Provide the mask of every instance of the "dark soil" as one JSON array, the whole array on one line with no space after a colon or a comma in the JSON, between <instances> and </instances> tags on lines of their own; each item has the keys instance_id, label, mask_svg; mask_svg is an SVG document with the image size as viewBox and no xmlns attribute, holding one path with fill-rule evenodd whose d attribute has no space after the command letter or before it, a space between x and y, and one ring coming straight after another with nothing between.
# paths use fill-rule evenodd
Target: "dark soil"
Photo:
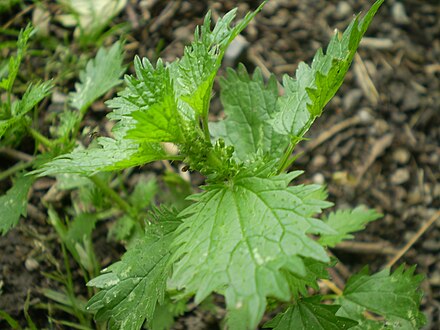
<instances>
[{"instance_id":1,"label":"dark soil","mask_svg":"<svg viewBox=\"0 0 440 330\"><path fill-rule=\"evenodd\" d=\"M324 183L328 186L329 198L338 208L351 207L363 204L384 213L383 219L371 224L351 242L332 250L342 263L334 273L334 281L341 284L351 274L369 264L372 271L379 271L415 234L440 208L440 4L436 1L407 0L402 2L389 0L382 7L373 22L341 89L307 136L311 139L302 143L297 152L303 154L294 165L295 169L305 170L302 181ZM273 71L280 80L284 73L293 75L300 60L310 63L316 50L326 45L335 28L344 29L355 14L368 8L372 1L272 0L243 33L243 38L232 45L238 53L226 57L225 62L232 66L243 61L250 72L259 65L265 75ZM0 308L24 322L23 306L29 291L31 315L39 327L47 327L47 318L40 312L31 311L34 303L46 301L40 293L42 288L58 289L41 274L53 271L55 266L42 257L44 253L61 256L54 234L45 224L46 215L39 198L45 192L43 183L41 190L34 188L35 195L30 200L35 207L26 220L0 240ZM127 45L129 60L136 54L154 59L159 55L169 61L183 53L183 47L191 38L196 24L201 24L205 13L210 7L215 18L238 5L238 18L258 5L258 1L167 1L153 0L144 2L147 6L140 6L138 1L129 1L128 7L114 22L129 22L132 32L128 38ZM424 292L423 309L428 319L427 329L440 329L440 221L436 220L397 263L417 264L417 273L427 274L422 286ZM189 312L178 320L175 329L212 329L223 312L220 299L216 315L198 311ZM106 110L100 102L87 120L101 120ZM31 19L32 9L14 21L13 25L22 26ZM214 119L222 115L219 100L213 100ZM107 258L102 265L115 261L120 247L116 247L111 254L115 259ZM51 33L65 33L55 22L51 27ZM0 154L0 167L5 170L6 158ZM106 251L105 241L101 239L100 250ZM5 190L9 184L2 182L0 188ZM46 2L53 14L57 9ZM14 16L2 17L1 24ZM0 328L8 328L0 320ZM154 166L145 170L155 170Z\"/></svg>"}]
</instances>

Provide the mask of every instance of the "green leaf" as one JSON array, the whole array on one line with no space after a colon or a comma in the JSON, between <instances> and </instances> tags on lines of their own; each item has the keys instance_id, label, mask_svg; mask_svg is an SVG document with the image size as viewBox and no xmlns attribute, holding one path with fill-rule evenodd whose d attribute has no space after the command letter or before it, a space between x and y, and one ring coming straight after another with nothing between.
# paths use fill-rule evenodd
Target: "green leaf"
<instances>
[{"instance_id":1,"label":"green leaf","mask_svg":"<svg viewBox=\"0 0 440 330\"><path fill-rule=\"evenodd\" d=\"M297 299L301 296L309 296L308 290L309 286L319 292L318 280L323 279L328 279L329 277L327 269L337 263L335 261L331 263L326 263L309 258L304 258L303 261L305 269L304 274L290 273L286 274L289 284L290 288L294 297Z\"/></svg>"},{"instance_id":2,"label":"green leaf","mask_svg":"<svg viewBox=\"0 0 440 330\"><path fill-rule=\"evenodd\" d=\"M182 129L184 126L184 121L179 112L168 67L165 67L161 60L157 61L155 69L146 57L142 61L136 56L134 63L137 79L131 76L126 77L127 88L124 92L119 94L119 98L108 103L112 107L128 113L135 119L136 123L135 127L128 131L127 137L136 141L151 142L184 142L184 137Z\"/></svg>"},{"instance_id":3,"label":"green leaf","mask_svg":"<svg viewBox=\"0 0 440 330\"><path fill-rule=\"evenodd\" d=\"M374 210L360 206L352 210L340 210L336 212L332 212L324 221L337 232L337 234L331 235L323 234L318 241L323 245L334 247L338 243L344 240L351 239L354 237L348 233L364 230L366 224L372 221L376 220L382 216Z\"/></svg>"},{"instance_id":4,"label":"green leaf","mask_svg":"<svg viewBox=\"0 0 440 330\"><path fill-rule=\"evenodd\" d=\"M74 110L75 111L67 110L67 109L58 115L59 122L51 127L51 133L52 135L62 139L67 142L71 137L75 130L75 127L78 125L82 118L79 112Z\"/></svg>"},{"instance_id":5,"label":"green leaf","mask_svg":"<svg viewBox=\"0 0 440 330\"><path fill-rule=\"evenodd\" d=\"M157 180L153 177L149 179L142 178L137 182L133 192L130 196L129 199L130 204L137 210L141 210L145 208L152 203L154 196L157 194L158 190Z\"/></svg>"},{"instance_id":6,"label":"green leaf","mask_svg":"<svg viewBox=\"0 0 440 330\"><path fill-rule=\"evenodd\" d=\"M282 79L285 90L284 96L280 98L278 106L279 112L273 121L274 129L279 133L288 135L295 139L299 140L306 133L314 119L321 114L324 107L335 94L343 82L344 77L350 66L361 39L365 33L375 14L383 2L383 0L377 0L361 21L357 15L340 39L338 33L335 33L328 46L326 53L325 55L322 50L318 50L313 60L311 67L304 63L300 63L296 72L296 79L286 76Z\"/></svg>"},{"instance_id":7,"label":"green leaf","mask_svg":"<svg viewBox=\"0 0 440 330\"><path fill-rule=\"evenodd\" d=\"M360 322L358 329L364 329L370 326L373 330L377 325L388 327L391 329L419 329L426 323L425 316L419 310L422 294L419 289L419 285L423 279L423 275L413 275L415 266L405 270L402 264L395 272L391 274L389 269L385 269L380 272L373 275L369 275L368 268L364 268L361 272L351 277L348 281L344 290L343 294L336 302L342 306L337 315L351 318ZM384 317L385 321L373 321L365 319L364 311L372 312ZM362 323L367 325L361 328Z\"/></svg>"},{"instance_id":8,"label":"green leaf","mask_svg":"<svg viewBox=\"0 0 440 330\"><path fill-rule=\"evenodd\" d=\"M74 173L84 175L92 175L100 171L108 171L121 170L130 167L139 166L156 160L169 159L161 144L141 141L139 142L126 138L127 132L131 129L135 127L136 122L131 116L132 112L138 109L136 104L129 102L128 89L119 94L121 95L107 103L112 107L116 109L107 116L111 119L118 121L113 128L112 132L115 138L103 137L96 138L97 143L87 149L79 147L70 153L59 156L52 160L44 164L34 172L40 176L64 173Z\"/></svg>"},{"instance_id":9,"label":"green leaf","mask_svg":"<svg viewBox=\"0 0 440 330\"><path fill-rule=\"evenodd\" d=\"M265 328L269 328L277 330L289 330L293 329L298 330L319 330L323 329L328 330L340 330L352 328L353 326L357 325L357 322L347 318L338 316L335 315L340 306L334 305L319 304L320 296L316 296L312 298L306 298L298 301L295 305L291 306L283 313L278 314L275 318L264 325Z\"/></svg>"},{"instance_id":10,"label":"green leaf","mask_svg":"<svg viewBox=\"0 0 440 330\"><path fill-rule=\"evenodd\" d=\"M324 249L307 235L333 232L321 221L312 216L331 204L311 197L320 187L315 185L287 187L288 183L301 172L295 172L268 178L239 176L226 185L207 186L207 191L194 197L197 202L181 212L184 222L178 229L174 244L178 247L174 256L175 264L171 284L190 293L196 293L195 301L199 303L214 291L224 293L231 323L241 322L240 328L256 328L264 313L267 295L284 301L289 300L291 295L287 280L281 269L305 275L303 256L326 262L330 261Z\"/></svg>"},{"instance_id":11,"label":"green leaf","mask_svg":"<svg viewBox=\"0 0 440 330\"><path fill-rule=\"evenodd\" d=\"M103 274L89 282L87 286L93 286L102 289L89 300L87 309L95 314L96 321L107 321L109 329L140 329L146 318L151 322L158 302L163 304L167 278L171 269L168 262L170 255L170 245L173 239L175 230L180 223L176 218L175 214L169 211L162 211L156 222L148 226L144 237L129 248L120 261L107 268Z\"/></svg>"},{"instance_id":12,"label":"green leaf","mask_svg":"<svg viewBox=\"0 0 440 330\"><path fill-rule=\"evenodd\" d=\"M232 27L230 26L235 17L237 9L233 9L218 20L212 31L211 28L211 11L205 17L204 24L196 29L194 40L190 46L186 47L183 58L173 66L173 73L175 84L175 89L179 98L191 106L194 112L203 117L207 114L211 97L211 92L214 79L221 64L222 59L227 48L234 38L241 33L249 23L262 8L266 1L265 1L253 12L248 13L241 22Z\"/></svg>"},{"instance_id":13,"label":"green leaf","mask_svg":"<svg viewBox=\"0 0 440 330\"><path fill-rule=\"evenodd\" d=\"M214 136L223 138L227 144L235 146L235 155L239 160L244 161L256 156L259 151L265 154L270 154L272 159L276 159L281 157L288 144L287 137L276 132L269 121L275 114L277 110L278 88L275 77L271 76L267 84L264 83L261 70L256 69L252 77L249 76L244 66L240 65L236 73L233 69L227 69L227 77L220 79L221 95L221 99L227 119L217 123L213 123L210 127Z\"/></svg>"},{"instance_id":14,"label":"green leaf","mask_svg":"<svg viewBox=\"0 0 440 330\"><path fill-rule=\"evenodd\" d=\"M0 233L4 235L12 228L16 226L19 220L21 215L26 217L27 200L27 196L30 188L34 182L35 178L31 176L20 176L14 183L12 187L6 192L6 194L0 197Z\"/></svg>"},{"instance_id":15,"label":"green leaf","mask_svg":"<svg viewBox=\"0 0 440 330\"><path fill-rule=\"evenodd\" d=\"M0 81L0 88L2 88L10 93L12 89L14 83L19 70L20 65L24 55L27 49L27 43L29 39L32 35L34 30L30 23L25 29L20 31L17 43L17 52L16 56L11 56L9 60L8 69L8 76Z\"/></svg>"},{"instance_id":16,"label":"green leaf","mask_svg":"<svg viewBox=\"0 0 440 330\"><path fill-rule=\"evenodd\" d=\"M163 304L157 304L154 315L151 321L148 322L149 327L148 328L152 330L166 330L171 329L175 321L175 317L183 315L186 310L187 301L183 300L173 301L166 295Z\"/></svg>"},{"instance_id":17,"label":"green leaf","mask_svg":"<svg viewBox=\"0 0 440 330\"><path fill-rule=\"evenodd\" d=\"M42 167L32 172L40 176L53 175L63 173L73 173L90 176L100 171L108 171L121 170L130 167L139 166L152 161L168 158L161 145L145 143L139 144L131 140L121 139L118 140L106 137L101 137L97 139L98 145L94 148L83 149L78 148L68 154L62 155L49 162L42 165Z\"/></svg>"},{"instance_id":18,"label":"green leaf","mask_svg":"<svg viewBox=\"0 0 440 330\"><path fill-rule=\"evenodd\" d=\"M85 70L80 72L80 82L75 84L76 91L69 95L69 100L71 105L83 114L92 103L112 88L118 85L123 81L119 78L125 72L125 68L122 64L123 58L124 57L122 44L120 42L116 42L110 49L101 48L99 49L95 58L88 61Z\"/></svg>"},{"instance_id":19,"label":"green leaf","mask_svg":"<svg viewBox=\"0 0 440 330\"><path fill-rule=\"evenodd\" d=\"M25 115L30 111L42 100L51 93L53 85L51 81L46 81L48 82L38 83L34 85L30 84L28 87L21 100L17 101L12 104L11 115L9 118L3 118L0 116L3 120L0 120L0 138L2 138L11 127L23 124L25 123Z\"/></svg>"}]
</instances>

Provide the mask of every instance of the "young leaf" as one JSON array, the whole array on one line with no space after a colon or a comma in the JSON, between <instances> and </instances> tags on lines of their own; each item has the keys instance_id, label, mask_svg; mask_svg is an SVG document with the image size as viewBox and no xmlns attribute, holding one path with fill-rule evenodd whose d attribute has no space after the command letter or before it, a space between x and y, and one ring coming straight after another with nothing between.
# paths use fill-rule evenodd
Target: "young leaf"
<instances>
[{"instance_id":1,"label":"young leaf","mask_svg":"<svg viewBox=\"0 0 440 330\"><path fill-rule=\"evenodd\" d=\"M321 329L330 330L340 330L352 328L353 326L357 325L357 322L347 318L335 315L340 307L341 306L320 304L320 296L316 296L312 298L306 298L298 301L295 305L291 306L283 313L278 314L275 318L265 324L263 328L269 328L277 330L292 330L290 329L301 330Z\"/></svg>"},{"instance_id":2,"label":"young leaf","mask_svg":"<svg viewBox=\"0 0 440 330\"><path fill-rule=\"evenodd\" d=\"M109 329L140 329L145 320L152 321L157 303L163 304L166 287L166 283L170 270L170 266L168 262L170 255L170 246L176 229L180 222L176 220L175 214L169 211L164 211L160 216L157 223L148 226L144 237L129 248L120 261L107 268L103 274L91 280L87 285L102 289L89 300L87 309L95 314L96 321L107 321Z\"/></svg>"},{"instance_id":3,"label":"young leaf","mask_svg":"<svg viewBox=\"0 0 440 330\"><path fill-rule=\"evenodd\" d=\"M8 67L8 76L0 81L0 88L2 88L10 93L12 89L14 83L19 70L20 65L27 48L27 43L29 39L32 35L34 30L30 24L24 29L20 31L17 43L17 53L15 57L13 56L10 57Z\"/></svg>"},{"instance_id":4,"label":"young leaf","mask_svg":"<svg viewBox=\"0 0 440 330\"><path fill-rule=\"evenodd\" d=\"M206 192L195 196L197 202L180 213L184 217L183 224L177 229L177 236L174 242L177 248L173 258L176 262L171 283L187 292L196 294L195 300L198 304L213 291L224 292L231 321L236 325L235 320L242 320L241 328L255 328L263 315L266 305L266 297L271 296L283 300L290 300L290 291L285 275L279 270L284 269L292 272L305 275L304 265L301 257L307 257L326 262L330 261L324 249L306 234L319 234L330 230L322 221L314 219L313 215L332 204L310 197L320 187L316 185L287 187L288 183L301 172L294 172L269 178L240 176L225 186L221 185L211 186Z\"/></svg>"},{"instance_id":5,"label":"young leaf","mask_svg":"<svg viewBox=\"0 0 440 330\"><path fill-rule=\"evenodd\" d=\"M302 62L298 67L296 74L296 79L286 76L284 77L283 82L285 89L285 95L279 99L279 112L276 116L273 122L274 128L279 133L288 135L293 138L301 138L309 128L314 119L322 113L323 108L334 95L337 91L342 83L345 75L349 68L362 37L365 33L375 14L383 2L383 0L377 0L361 21L357 16L339 39L338 32L332 37L325 55L320 49L316 54L310 67L306 64Z\"/></svg>"},{"instance_id":6,"label":"young leaf","mask_svg":"<svg viewBox=\"0 0 440 330\"><path fill-rule=\"evenodd\" d=\"M222 59L227 48L232 41L249 23L262 8L266 1L265 1L253 12L248 13L242 21L233 27L230 27L231 23L235 17L237 9L232 10L218 20L213 30L211 32L211 13L209 12L205 17L204 24L196 29L194 40L191 45L185 48L185 52L183 58L173 66L174 80L176 85L175 89L179 98L191 106L194 112L201 116L205 116L208 112L213 82L221 63Z\"/></svg>"},{"instance_id":7,"label":"young leaf","mask_svg":"<svg viewBox=\"0 0 440 330\"><path fill-rule=\"evenodd\" d=\"M376 220L382 216L374 210L368 209L360 206L352 210L340 210L329 215L327 219L323 220L338 233L329 235L323 234L318 241L323 245L333 247L341 241L353 238L353 236L348 233L359 231L364 229L366 224L372 221Z\"/></svg>"},{"instance_id":8,"label":"young leaf","mask_svg":"<svg viewBox=\"0 0 440 330\"><path fill-rule=\"evenodd\" d=\"M169 68L164 66L163 62L159 59L155 68L145 57L142 61L136 56L134 63L137 79L130 76L126 76L126 82L128 86L124 92L119 94L119 98L108 103L112 107L131 115L136 121L136 126L128 131L127 137L136 141L153 142L175 142L180 143L184 141L184 137L182 129L184 126L184 120L179 113L177 102L174 93L172 82L170 76Z\"/></svg>"},{"instance_id":9,"label":"young leaf","mask_svg":"<svg viewBox=\"0 0 440 330\"><path fill-rule=\"evenodd\" d=\"M422 275L413 275L415 266L405 270L402 264L394 273L390 274L390 270L386 269L373 275L368 275L368 269L364 268L361 272L351 277L347 283L343 295L335 302L342 306L336 315L347 317L359 321L359 330L367 328L360 325L379 326L391 326L391 329L420 329L426 322L425 317L419 310L422 294L418 288L423 278ZM373 312L384 317L386 321L378 321L374 322L365 318L365 311Z\"/></svg>"},{"instance_id":10,"label":"young leaf","mask_svg":"<svg viewBox=\"0 0 440 330\"><path fill-rule=\"evenodd\" d=\"M34 85L30 84L28 87L21 100L17 101L12 104L11 115L9 118L4 118L0 115L0 124L0 138L2 138L11 127L24 124L25 123L24 118L26 114L30 111L42 100L49 95L53 86L52 81L46 81L48 82L38 83Z\"/></svg>"},{"instance_id":11,"label":"young leaf","mask_svg":"<svg viewBox=\"0 0 440 330\"><path fill-rule=\"evenodd\" d=\"M83 113L84 113L91 104L97 99L103 95L108 91L122 82L120 78L125 71L125 68L122 64L124 54L122 45L120 42L116 42L111 48L107 50L103 48L99 49L95 58L88 61L85 70L80 72L80 82L75 84L76 91L69 95L69 99L71 106Z\"/></svg>"},{"instance_id":12,"label":"young leaf","mask_svg":"<svg viewBox=\"0 0 440 330\"><path fill-rule=\"evenodd\" d=\"M252 77L249 76L244 66L240 65L237 71L230 69L227 70L227 77L220 79L221 95L221 99L227 119L210 125L211 131L215 137L220 137L224 139L227 144L235 146L235 155L240 161L244 161L256 156L259 151L265 154L270 154L272 159L276 159L281 156L288 144L288 137L275 132L269 121L275 114L277 110L278 88L275 77L272 75L267 84L264 83L261 70L256 69Z\"/></svg>"},{"instance_id":13,"label":"young leaf","mask_svg":"<svg viewBox=\"0 0 440 330\"><path fill-rule=\"evenodd\" d=\"M30 188L35 179L31 176L21 176L15 181L13 186L6 193L6 194L0 197L0 233L4 235L12 228L16 226L19 220L21 215L26 216L27 200L27 196Z\"/></svg>"}]
</instances>

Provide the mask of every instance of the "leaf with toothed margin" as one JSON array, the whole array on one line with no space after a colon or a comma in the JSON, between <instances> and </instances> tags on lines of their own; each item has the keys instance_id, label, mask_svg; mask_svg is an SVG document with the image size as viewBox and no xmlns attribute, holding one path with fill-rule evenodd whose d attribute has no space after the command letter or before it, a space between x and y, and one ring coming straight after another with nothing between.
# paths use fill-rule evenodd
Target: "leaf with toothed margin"
<instances>
[{"instance_id":1,"label":"leaf with toothed margin","mask_svg":"<svg viewBox=\"0 0 440 330\"><path fill-rule=\"evenodd\" d=\"M207 115L209 107L214 79L221 64L222 59L227 48L234 38L241 33L255 16L262 8L266 2L265 0L255 11L249 13L238 23L233 27L230 26L235 17L237 9L236 8L230 11L222 17L218 19L213 29L211 31L211 11L206 16L202 26L197 27L194 37L194 41L190 45L185 48L184 55L180 61L174 62L171 68L175 84L175 88L178 98L189 105L196 114L203 117Z\"/></svg>"},{"instance_id":2,"label":"leaf with toothed margin","mask_svg":"<svg viewBox=\"0 0 440 330\"><path fill-rule=\"evenodd\" d=\"M314 296L314 297L298 300L295 304L291 306L284 312L279 314L273 319L265 324L263 328L268 328L278 330L310 330L314 329L331 330L340 330L351 329L358 324L357 322L348 318L334 315L341 306L333 305L320 304L321 296Z\"/></svg>"},{"instance_id":3,"label":"leaf with toothed margin","mask_svg":"<svg viewBox=\"0 0 440 330\"><path fill-rule=\"evenodd\" d=\"M188 293L196 293L195 301L199 302L215 291L224 293L229 312L228 316L229 322L238 328L255 328L263 316L266 305L266 297L271 296L284 301L289 300L291 296L288 281L281 269L300 274L305 275L303 258L306 257L328 263L329 259L323 247L307 235L334 232L325 223L312 217L331 204L314 198L320 186L312 185L288 186L289 182L301 173L299 171L270 177L240 176L223 185L210 186L205 192L192 197L197 201L181 213L184 222L178 229L174 244L176 248L173 258L175 262L171 285Z\"/></svg>"},{"instance_id":4,"label":"leaf with toothed margin","mask_svg":"<svg viewBox=\"0 0 440 330\"><path fill-rule=\"evenodd\" d=\"M376 274L370 275L367 266L360 272L352 276L348 281L341 296L335 302L342 307L338 310L337 315L350 318L359 322L359 325L353 329L357 330L372 329L390 329L415 330L419 329L426 323L426 319L423 313L419 311L422 294L419 288L420 284L423 279L423 275L414 275L415 266L405 270L405 266L401 265L391 274L389 269L385 269ZM384 320L376 320L366 317L365 312L375 313L382 316Z\"/></svg>"},{"instance_id":5,"label":"leaf with toothed margin","mask_svg":"<svg viewBox=\"0 0 440 330\"><path fill-rule=\"evenodd\" d=\"M151 322L157 305L164 302L167 278L171 270L168 262L171 252L170 247L175 230L180 223L173 211L162 209L156 215L156 221L147 226L145 236L129 248L120 261L105 269L103 274L91 280L87 285L102 289L89 300L87 310L94 313L96 321L107 321L108 327L113 330L140 329L146 319Z\"/></svg>"},{"instance_id":6,"label":"leaf with toothed margin","mask_svg":"<svg viewBox=\"0 0 440 330\"><path fill-rule=\"evenodd\" d=\"M7 191L5 195L0 196L0 234L4 235L12 228L16 226L19 220L21 215L26 216L27 210L27 196L30 188L35 179L33 176L20 176L14 183L12 187Z\"/></svg>"},{"instance_id":7,"label":"leaf with toothed margin","mask_svg":"<svg viewBox=\"0 0 440 330\"><path fill-rule=\"evenodd\" d=\"M117 42L108 49L100 48L94 58L88 61L85 70L80 72L80 82L76 83L75 86L76 91L69 94L69 101L72 107L84 113L91 104L106 93L112 88L122 83L121 77L125 71L125 68L122 64L124 56L123 45L119 42Z\"/></svg>"},{"instance_id":8,"label":"leaf with toothed margin","mask_svg":"<svg viewBox=\"0 0 440 330\"><path fill-rule=\"evenodd\" d=\"M382 215L376 212L375 210L367 209L364 207L360 206L350 210L340 210L330 213L329 217L323 219L327 224L335 230L338 234L330 235L322 235L318 241L323 245L333 247L341 241L353 238L353 236L349 233L359 231L365 228L365 225L372 221L379 219Z\"/></svg>"},{"instance_id":9,"label":"leaf with toothed margin","mask_svg":"<svg viewBox=\"0 0 440 330\"><path fill-rule=\"evenodd\" d=\"M155 67L145 57L142 61L136 56L134 63L136 74L136 78L131 76L126 76L127 88L125 92L120 94L117 103L111 101L110 105L119 109L120 111L125 109L134 120L134 126L127 133L127 138L132 139L138 142L174 142L179 143L184 142L183 128L186 122L179 112L178 106L170 74L170 68L165 66L161 60L158 60Z\"/></svg>"},{"instance_id":10,"label":"leaf with toothed margin","mask_svg":"<svg viewBox=\"0 0 440 330\"><path fill-rule=\"evenodd\" d=\"M257 156L259 152L265 155L270 155L271 159L275 159L280 158L287 147L289 141L287 137L274 131L273 127L269 121L273 118L277 110L278 88L276 80L273 74L265 85L263 77L260 69L256 69L252 77L248 74L244 66L240 65L237 71L228 68L226 77L220 79L221 95L221 101L224 107L224 111L227 116L225 120L210 124L210 130L215 138L223 138L228 145L234 146L235 153L234 156L241 161L245 161Z\"/></svg>"},{"instance_id":11,"label":"leaf with toothed margin","mask_svg":"<svg viewBox=\"0 0 440 330\"><path fill-rule=\"evenodd\" d=\"M283 85L285 89L284 95L279 99L278 104L279 112L273 121L274 129L278 132L289 136L297 141L301 139L310 127L311 124L316 117L321 115L324 107L335 94L341 85L348 70L361 40L377 11L382 4L384 0L377 0L361 21L358 15L352 22L340 38L337 31L329 43L325 54L320 48L317 52L310 67L303 62L300 63L296 72L296 79L292 78L287 75L283 77Z\"/></svg>"}]
</instances>

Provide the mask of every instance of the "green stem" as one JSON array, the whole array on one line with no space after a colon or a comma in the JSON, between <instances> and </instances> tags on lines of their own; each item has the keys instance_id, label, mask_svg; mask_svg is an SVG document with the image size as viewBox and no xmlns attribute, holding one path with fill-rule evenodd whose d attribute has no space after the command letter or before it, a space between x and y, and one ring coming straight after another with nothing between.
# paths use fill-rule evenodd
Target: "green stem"
<instances>
[{"instance_id":1,"label":"green stem","mask_svg":"<svg viewBox=\"0 0 440 330\"><path fill-rule=\"evenodd\" d=\"M111 199L119 206L120 206L123 211L134 218L136 218L137 214L137 212L124 200L112 189L103 181L98 177L95 175L88 178L100 189Z\"/></svg>"},{"instance_id":2,"label":"green stem","mask_svg":"<svg viewBox=\"0 0 440 330\"><path fill-rule=\"evenodd\" d=\"M203 130L205 138L206 141L209 142L211 141L211 137L208 125L208 118L207 116L203 116L202 118L202 122Z\"/></svg>"},{"instance_id":3,"label":"green stem","mask_svg":"<svg viewBox=\"0 0 440 330\"><path fill-rule=\"evenodd\" d=\"M289 158L293 152L294 149L296 145L292 140L289 144L288 148L284 154L280 161L280 165L279 165L277 173L279 174L283 172L285 169L286 165L288 162Z\"/></svg>"},{"instance_id":4,"label":"green stem","mask_svg":"<svg viewBox=\"0 0 440 330\"><path fill-rule=\"evenodd\" d=\"M42 144L48 148L51 149L55 146L56 143L43 135L36 130L30 127L28 129L29 132L33 137L36 141Z\"/></svg>"},{"instance_id":5,"label":"green stem","mask_svg":"<svg viewBox=\"0 0 440 330\"><path fill-rule=\"evenodd\" d=\"M21 162L17 163L11 167L4 171L0 173L0 181L1 181L7 178L15 173L25 169L33 165L33 161L29 161L31 162Z\"/></svg>"},{"instance_id":6,"label":"green stem","mask_svg":"<svg viewBox=\"0 0 440 330\"><path fill-rule=\"evenodd\" d=\"M304 135L309 129L313 123L316 117L317 116L310 116L307 122L297 136L293 138L292 139L286 151L280 161L277 173L279 174L285 171L292 163L293 162L289 159L294 150L294 149L297 144L302 138Z\"/></svg>"}]
</instances>

